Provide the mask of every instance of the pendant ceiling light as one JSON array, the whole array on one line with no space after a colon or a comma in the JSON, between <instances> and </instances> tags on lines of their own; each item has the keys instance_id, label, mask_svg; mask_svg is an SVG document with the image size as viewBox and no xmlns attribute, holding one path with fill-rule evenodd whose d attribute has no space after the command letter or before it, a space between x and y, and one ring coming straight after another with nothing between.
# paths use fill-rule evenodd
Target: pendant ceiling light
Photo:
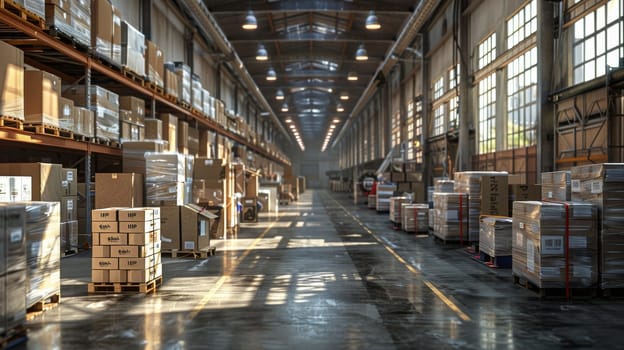
<instances>
[{"instance_id":1,"label":"pendant ceiling light","mask_svg":"<svg viewBox=\"0 0 624 350\"><path fill-rule=\"evenodd\" d=\"M251 10L248 13L242 26L243 29L248 30L253 30L257 29L257 20L255 16Z\"/></svg>"},{"instance_id":2,"label":"pendant ceiling light","mask_svg":"<svg viewBox=\"0 0 624 350\"><path fill-rule=\"evenodd\" d=\"M288 112L289 108L287 103L284 103L281 108L281 111L284 112Z\"/></svg>"},{"instance_id":3,"label":"pendant ceiling light","mask_svg":"<svg viewBox=\"0 0 624 350\"><path fill-rule=\"evenodd\" d=\"M342 104L337 104L336 111L339 112L344 112L344 106L343 108Z\"/></svg>"},{"instance_id":4,"label":"pendant ceiling light","mask_svg":"<svg viewBox=\"0 0 624 350\"><path fill-rule=\"evenodd\" d=\"M275 100L284 100L285 97L283 92L280 88L279 90L277 90L275 98L277 99Z\"/></svg>"},{"instance_id":5,"label":"pendant ceiling light","mask_svg":"<svg viewBox=\"0 0 624 350\"><path fill-rule=\"evenodd\" d=\"M356 72L352 71L348 73L347 79L350 81L356 81L358 80L358 76Z\"/></svg>"},{"instance_id":6,"label":"pendant ceiling light","mask_svg":"<svg viewBox=\"0 0 624 350\"><path fill-rule=\"evenodd\" d=\"M358 48L356 52L356 60L360 61L364 61L369 59L368 58L367 52L363 44L361 44Z\"/></svg>"},{"instance_id":7,"label":"pendant ceiling light","mask_svg":"<svg viewBox=\"0 0 624 350\"><path fill-rule=\"evenodd\" d=\"M366 19L365 25L366 29L371 30L378 30L382 27L379 21L377 16L376 16L374 11L370 11L368 16Z\"/></svg>"},{"instance_id":8,"label":"pendant ceiling light","mask_svg":"<svg viewBox=\"0 0 624 350\"><path fill-rule=\"evenodd\" d=\"M266 80L270 81L274 81L277 80L277 75L274 69L273 68L269 68L268 72L267 70Z\"/></svg>"},{"instance_id":9,"label":"pendant ceiling light","mask_svg":"<svg viewBox=\"0 0 624 350\"><path fill-rule=\"evenodd\" d=\"M263 44L259 44L258 49L256 55L256 60L260 61L264 61L268 60L268 53Z\"/></svg>"}]
</instances>

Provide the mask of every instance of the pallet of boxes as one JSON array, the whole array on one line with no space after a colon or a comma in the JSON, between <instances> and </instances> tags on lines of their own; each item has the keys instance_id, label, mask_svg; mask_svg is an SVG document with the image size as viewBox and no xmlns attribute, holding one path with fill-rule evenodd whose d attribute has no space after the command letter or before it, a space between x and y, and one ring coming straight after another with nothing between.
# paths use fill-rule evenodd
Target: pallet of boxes
<instances>
[{"instance_id":1,"label":"pallet of boxes","mask_svg":"<svg viewBox=\"0 0 624 350\"><path fill-rule=\"evenodd\" d=\"M106 208L92 210L92 281L88 286L88 293L154 293L162 284L160 213L159 208Z\"/></svg>"}]
</instances>

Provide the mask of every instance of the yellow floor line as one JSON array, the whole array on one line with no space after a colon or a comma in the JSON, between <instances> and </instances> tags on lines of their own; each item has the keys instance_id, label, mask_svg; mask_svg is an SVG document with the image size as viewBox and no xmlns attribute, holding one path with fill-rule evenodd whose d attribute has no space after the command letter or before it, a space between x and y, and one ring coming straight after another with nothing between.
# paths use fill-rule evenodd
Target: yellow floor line
<instances>
[{"instance_id":1,"label":"yellow floor line","mask_svg":"<svg viewBox=\"0 0 624 350\"><path fill-rule=\"evenodd\" d=\"M405 266L412 273L422 275L419 270L418 270L408 263L397 253L385 243L374 233L367 227L363 223L336 200L333 197L332 200L346 213L358 223L361 227L381 244L394 258ZM470 317L465 313L451 300L431 282L423 278L423 283L450 309L457 314L458 317L464 321L471 321Z\"/></svg>"},{"instance_id":2,"label":"yellow floor line","mask_svg":"<svg viewBox=\"0 0 624 350\"><path fill-rule=\"evenodd\" d=\"M245 251L232 265L228 270L224 271L223 275L219 278L215 284L210 290L193 309L190 315L190 320L194 319L204 308L217 292L230 277L232 272L236 270L239 265L251 252L255 247L272 228L279 219L282 214L278 214L278 216L249 246Z\"/></svg>"}]
</instances>

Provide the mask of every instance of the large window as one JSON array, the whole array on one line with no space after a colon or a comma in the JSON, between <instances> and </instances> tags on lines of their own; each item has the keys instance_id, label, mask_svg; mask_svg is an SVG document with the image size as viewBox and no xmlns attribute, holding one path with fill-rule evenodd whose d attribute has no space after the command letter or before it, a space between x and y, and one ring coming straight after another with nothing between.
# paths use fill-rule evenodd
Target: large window
<instances>
[{"instance_id":1,"label":"large window","mask_svg":"<svg viewBox=\"0 0 624 350\"><path fill-rule=\"evenodd\" d=\"M483 154L493 152L496 150L496 73L493 73L479 82L478 115L479 123L478 140L478 153Z\"/></svg>"},{"instance_id":2,"label":"large window","mask_svg":"<svg viewBox=\"0 0 624 350\"><path fill-rule=\"evenodd\" d=\"M537 48L533 48L520 56L510 63L507 67L507 128L506 132L507 138L506 149L511 149L533 145L536 141L537 105Z\"/></svg>"},{"instance_id":3,"label":"large window","mask_svg":"<svg viewBox=\"0 0 624 350\"><path fill-rule=\"evenodd\" d=\"M414 149L413 145L414 133L414 102L410 101L407 105L407 120L406 118L407 128L407 158L409 160L414 160Z\"/></svg>"},{"instance_id":4,"label":"large window","mask_svg":"<svg viewBox=\"0 0 624 350\"><path fill-rule=\"evenodd\" d=\"M401 123L400 116L400 112L398 109L394 114L392 118L392 130L391 141L391 145L394 146L398 145L401 141L401 132L400 121Z\"/></svg>"},{"instance_id":5,"label":"large window","mask_svg":"<svg viewBox=\"0 0 624 350\"><path fill-rule=\"evenodd\" d=\"M575 84L587 81L602 76L606 73L606 66L617 67L619 63L620 57L624 57L624 22L622 18L624 10L620 0L611 0L606 4L599 7L594 11L586 15L574 24L573 61L573 77Z\"/></svg>"},{"instance_id":6,"label":"large window","mask_svg":"<svg viewBox=\"0 0 624 350\"><path fill-rule=\"evenodd\" d=\"M537 15L536 0L532 0L507 21L507 47L509 50L537 31Z\"/></svg>"},{"instance_id":7,"label":"large window","mask_svg":"<svg viewBox=\"0 0 624 350\"><path fill-rule=\"evenodd\" d=\"M449 90L453 89L457 87L459 81L460 69L460 65L455 65L457 66L452 67L448 72Z\"/></svg>"},{"instance_id":8,"label":"large window","mask_svg":"<svg viewBox=\"0 0 624 350\"><path fill-rule=\"evenodd\" d=\"M433 125L432 136L436 136L441 135L444 133L444 104L440 104L434 111Z\"/></svg>"},{"instance_id":9,"label":"large window","mask_svg":"<svg viewBox=\"0 0 624 350\"><path fill-rule=\"evenodd\" d=\"M456 96L449 100L449 111L448 126L448 130L457 129L458 127L458 108L459 98L460 97Z\"/></svg>"},{"instance_id":10,"label":"large window","mask_svg":"<svg viewBox=\"0 0 624 350\"><path fill-rule=\"evenodd\" d=\"M414 152L414 158L416 162L422 164L423 160L423 150L421 141L423 136L423 127L422 104L422 100L417 100L414 105L414 138L413 142Z\"/></svg>"},{"instance_id":11,"label":"large window","mask_svg":"<svg viewBox=\"0 0 624 350\"><path fill-rule=\"evenodd\" d=\"M496 56L496 33L493 33L482 42L478 47L478 69L482 69L495 60Z\"/></svg>"},{"instance_id":12,"label":"large window","mask_svg":"<svg viewBox=\"0 0 624 350\"><path fill-rule=\"evenodd\" d=\"M436 100L440 98L444 95L444 79L445 78L441 77L439 79L435 81L433 89L433 96L434 100Z\"/></svg>"}]
</instances>

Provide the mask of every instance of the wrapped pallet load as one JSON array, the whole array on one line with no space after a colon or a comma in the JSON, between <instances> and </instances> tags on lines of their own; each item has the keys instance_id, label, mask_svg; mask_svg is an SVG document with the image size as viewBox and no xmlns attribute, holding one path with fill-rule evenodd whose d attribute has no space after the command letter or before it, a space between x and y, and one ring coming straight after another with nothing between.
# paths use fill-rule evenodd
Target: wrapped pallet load
<instances>
[{"instance_id":1,"label":"wrapped pallet load","mask_svg":"<svg viewBox=\"0 0 624 350\"><path fill-rule=\"evenodd\" d=\"M451 242L458 242L461 244L468 241L468 194L464 193L434 193L433 197L434 201L434 225L433 223L434 236L444 241Z\"/></svg>"}]
</instances>

